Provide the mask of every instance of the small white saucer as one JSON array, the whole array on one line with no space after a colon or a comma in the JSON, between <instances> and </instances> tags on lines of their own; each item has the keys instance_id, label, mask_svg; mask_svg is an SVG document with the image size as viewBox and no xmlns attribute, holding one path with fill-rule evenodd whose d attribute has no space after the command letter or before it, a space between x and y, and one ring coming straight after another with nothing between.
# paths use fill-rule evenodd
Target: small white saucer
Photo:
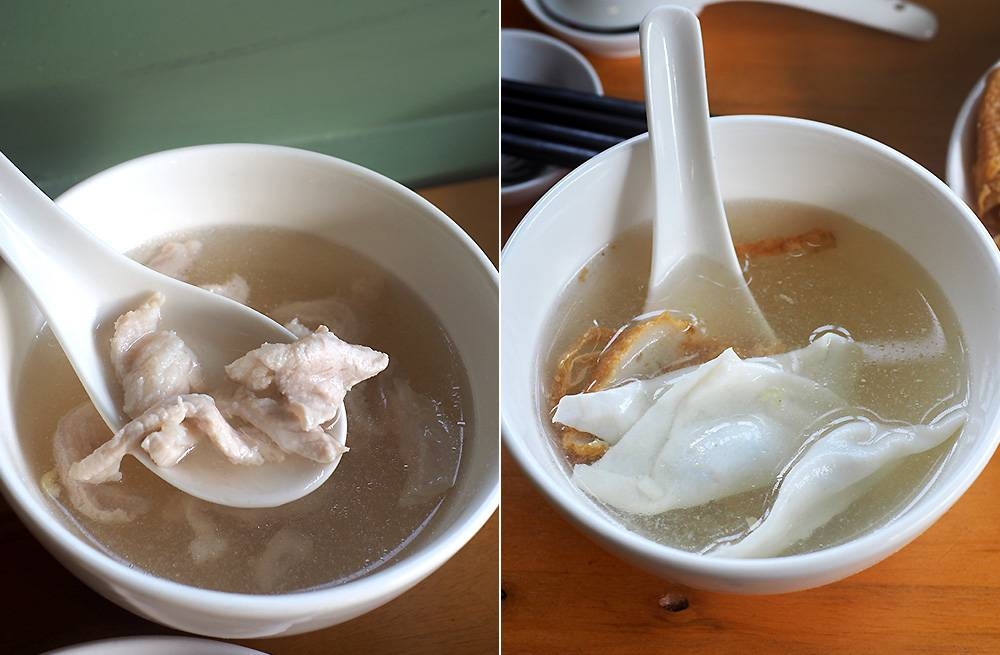
<instances>
[{"instance_id":1,"label":"small white saucer","mask_svg":"<svg viewBox=\"0 0 1000 655\"><path fill-rule=\"evenodd\" d=\"M521 0L524 6L545 28L569 43L587 52L606 57L615 58L638 57L640 53L639 38L638 30L616 33L594 32L576 28L557 20L543 8L538 0Z\"/></svg>"},{"instance_id":2,"label":"small white saucer","mask_svg":"<svg viewBox=\"0 0 1000 655\"><path fill-rule=\"evenodd\" d=\"M501 34L501 73L503 78L600 94L604 92L599 77L591 64L581 53L557 39L539 32L516 29L502 29ZM501 200L504 205L516 205L534 201L566 174L568 170L552 166L542 166L504 154L501 158ZM505 178L517 177L519 171L522 177L515 183L504 183Z\"/></svg>"}]
</instances>

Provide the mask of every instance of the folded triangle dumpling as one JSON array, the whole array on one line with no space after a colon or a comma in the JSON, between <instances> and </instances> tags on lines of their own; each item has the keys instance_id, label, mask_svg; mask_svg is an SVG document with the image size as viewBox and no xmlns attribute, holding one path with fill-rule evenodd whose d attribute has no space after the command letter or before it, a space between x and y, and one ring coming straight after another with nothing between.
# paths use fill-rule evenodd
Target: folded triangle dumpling
<instances>
[{"instance_id":1,"label":"folded triangle dumpling","mask_svg":"<svg viewBox=\"0 0 1000 655\"><path fill-rule=\"evenodd\" d=\"M563 396L557 406L552 421L593 435L611 444L617 443L625 433L653 404L655 400L667 390L681 377L694 371L695 366L643 380L637 380L605 390ZM842 395L848 394L856 376L855 370L862 358L862 349L860 345L836 333L829 332L823 335L805 348L774 356L754 358L745 361L772 367L811 379L830 390Z\"/></svg>"},{"instance_id":2,"label":"folded triangle dumpling","mask_svg":"<svg viewBox=\"0 0 1000 655\"><path fill-rule=\"evenodd\" d=\"M637 382L600 393L583 394L557 412L556 419L609 440L613 445L598 462L574 467L573 479L598 499L615 508L632 514L649 515L701 504L757 488L773 486L776 477L811 435L823 427L834 414L850 407L850 401L840 394L853 388L862 354L857 344L831 333L802 350L775 357L742 360L730 349L701 366L643 382Z\"/></svg>"},{"instance_id":3,"label":"folded triangle dumpling","mask_svg":"<svg viewBox=\"0 0 1000 655\"><path fill-rule=\"evenodd\" d=\"M943 443L964 426L968 413L962 408L952 410L926 425L889 425L868 419L851 420L835 428L812 444L784 476L771 509L757 527L739 541L711 550L712 555L730 557L761 557L777 555L799 541L808 537L817 529L845 510L874 486L880 478L878 474L884 472L907 456L926 451Z\"/></svg>"}]
</instances>

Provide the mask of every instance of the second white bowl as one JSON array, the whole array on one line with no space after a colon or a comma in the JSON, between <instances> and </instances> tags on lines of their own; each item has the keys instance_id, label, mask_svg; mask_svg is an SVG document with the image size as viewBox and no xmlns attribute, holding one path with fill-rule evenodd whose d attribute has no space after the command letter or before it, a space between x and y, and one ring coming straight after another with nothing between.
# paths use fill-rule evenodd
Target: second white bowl
<instances>
[{"instance_id":1,"label":"second white bowl","mask_svg":"<svg viewBox=\"0 0 1000 655\"><path fill-rule=\"evenodd\" d=\"M889 237L922 263L951 302L965 339L970 367L970 420L951 457L922 497L894 522L841 545L808 554L762 559L729 559L695 554L655 543L613 522L572 481L542 419L538 380L550 314L564 288L590 256L629 227L652 220L648 142L644 134L604 152L571 173L538 202L511 237L502 255L502 426L504 442L537 487L578 527L612 552L658 575L699 588L738 593L779 593L817 586L849 576L889 556L922 533L962 495L988 462L1000 439L1000 397L997 374L1000 369L1000 252L970 210L936 177L903 155L866 137L835 127L797 119L760 116L741 116L710 119L721 190L725 199L781 199L811 204L842 213Z\"/></svg>"},{"instance_id":2,"label":"second white bowl","mask_svg":"<svg viewBox=\"0 0 1000 655\"><path fill-rule=\"evenodd\" d=\"M603 88L595 69L583 55L568 45L548 35L533 31L517 29L502 29L501 34L501 78L603 95ZM569 171L555 166L538 166L536 174L530 178L512 183L503 183L501 189L502 203L512 205L530 203L538 198ZM520 167L528 166L535 171L535 164L504 154L501 158L501 176L507 178Z\"/></svg>"}]
</instances>

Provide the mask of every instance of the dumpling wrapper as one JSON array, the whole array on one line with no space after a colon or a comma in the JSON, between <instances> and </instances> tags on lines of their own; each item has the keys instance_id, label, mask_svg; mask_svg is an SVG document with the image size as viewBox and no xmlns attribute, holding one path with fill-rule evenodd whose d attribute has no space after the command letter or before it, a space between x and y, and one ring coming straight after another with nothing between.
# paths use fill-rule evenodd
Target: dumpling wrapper
<instances>
[{"instance_id":1,"label":"dumpling wrapper","mask_svg":"<svg viewBox=\"0 0 1000 655\"><path fill-rule=\"evenodd\" d=\"M764 557L777 555L824 525L869 491L880 478L876 475L908 456L929 450L943 443L963 427L968 417L967 411L963 409L953 411L927 425L904 426L888 425L865 419L853 420L832 430L813 444L785 475L770 511L759 526L738 542L721 546L711 551L711 555L725 557Z\"/></svg>"},{"instance_id":2,"label":"dumpling wrapper","mask_svg":"<svg viewBox=\"0 0 1000 655\"><path fill-rule=\"evenodd\" d=\"M656 399L645 413L598 462L575 466L573 480L602 502L623 511L641 515L650 515L701 504L764 486L768 487L820 424L820 418L850 406L848 402L816 380L783 370L770 358L766 361L742 360L730 348L715 359L674 380ZM789 366L823 379L828 371L847 362L847 354L826 358L788 357ZM822 344L811 353L822 352Z\"/></svg>"},{"instance_id":3,"label":"dumpling wrapper","mask_svg":"<svg viewBox=\"0 0 1000 655\"><path fill-rule=\"evenodd\" d=\"M649 379L630 382L607 390L563 396L557 406L553 421L593 435L611 444L617 443L667 389L683 376L695 371L698 367L690 367ZM749 359L744 361L771 366L786 372L812 379L842 396L848 395L856 377L855 371L863 356L862 346L836 333L827 333L804 348L779 355Z\"/></svg>"}]
</instances>

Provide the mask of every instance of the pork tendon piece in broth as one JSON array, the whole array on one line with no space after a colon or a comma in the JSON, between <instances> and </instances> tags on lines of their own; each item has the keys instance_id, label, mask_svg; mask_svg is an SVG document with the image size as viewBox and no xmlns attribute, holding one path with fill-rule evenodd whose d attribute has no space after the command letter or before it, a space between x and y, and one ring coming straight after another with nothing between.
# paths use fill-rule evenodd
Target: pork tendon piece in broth
<instances>
[{"instance_id":1,"label":"pork tendon piece in broth","mask_svg":"<svg viewBox=\"0 0 1000 655\"><path fill-rule=\"evenodd\" d=\"M196 263L203 248L202 242L197 240L190 240L182 242L174 241L165 243L154 253L145 260L144 265L167 276L183 281L187 281L187 276ZM248 283L244 277L238 274L233 274L225 281L221 283L202 284L201 288L229 298L242 304L247 304L250 292Z\"/></svg>"},{"instance_id":2,"label":"pork tendon piece in broth","mask_svg":"<svg viewBox=\"0 0 1000 655\"><path fill-rule=\"evenodd\" d=\"M250 293L249 286L245 278L237 274L233 274L223 283L201 285L201 288L216 294L224 296L241 304L247 304Z\"/></svg>"},{"instance_id":3,"label":"pork tendon piece in broth","mask_svg":"<svg viewBox=\"0 0 1000 655\"><path fill-rule=\"evenodd\" d=\"M163 244L155 253L146 259L144 265L156 271L179 280L185 280L188 273L195 263L204 246L200 240L189 240L181 242L174 241Z\"/></svg>"},{"instance_id":4,"label":"pork tendon piece in broth","mask_svg":"<svg viewBox=\"0 0 1000 655\"><path fill-rule=\"evenodd\" d=\"M313 331L308 326L326 325L341 338L351 342L361 341L362 337L360 322L356 314L347 303L337 298L322 298L322 299L284 303L268 313L272 318L300 337Z\"/></svg>"},{"instance_id":5,"label":"pork tendon piece in broth","mask_svg":"<svg viewBox=\"0 0 1000 655\"><path fill-rule=\"evenodd\" d=\"M60 419L53 440L53 447L55 459L55 472L69 496L69 501L75 509L90 519L103 523L127 523L148 511L149 502L140 496L129 493L115 486L97 486L74 479L69 473L72 466L100 445L108 429L103 420L90 402L80 404Z\"/></svg>"},{"instance_id":6,"label":"pork tendon piece in broth","mask_svg":"<svg viewBox=\"0 0 1000 655\"><path fill-rule=\"evenodd\" d=\"M218 410L212 397L202 394L188 394L175 397L152 408L129 423L90 455L70 468L70 476L74 479L95 484L120 479L119 467L124 456L139 446L148 452L158 466L174 466L202 440L208 438L232 464L259 465L265 461L260 449L231 426Z\"/></svg>"},{"instance_id":7,"label":"pork tendon piece in broth","mask_svg":"<svg viewBox=\"0 0 1000 655\"><path fill-rule=\"evenodd\" d=\"M303 429L294 414L288 410L287 404L268 397L257 397L242 387L234 395L233 400L223 404L229 415L240 418L269 439L284 452L301 456L320 463L330 463L349 450L340 444L326 431L319 426L309 429Z\"/></svg>"},{"instance_id":8,"label":"pork tendon piece in broth","mask_svg":"<svg viewBox=\"0 0 1000 655\"><path fill-rule=\"evenodd\" d=\"M125 455L142 447L159 467L174 466L206 439L234 465L258 465L283 458L282 451L328 464L347 451L321 426L335 419L341 402L352 386L381 372L388 364L388 356L366 347L345 343L324 327L292 344L265 344L225 367L228 377L238 385L235 391L219 391L220 406L212 395L188 392L202 383L195 355L174 332L157 331L164 296L156 293L141 306L117 319L111 345L113 365L125 392L126 411L136 418L86 457L68 468L69 479L96 484L120 479L120 464Z\"/></svg>"},{"instance_id":9,"label":"pork tendon piece in broth","mask_svg":"<svg viewBox=\"0 0 1000 655\"><path fill-rule=\"evenodd\" d=\"M124 412L133 419L160 402L202 388L203 382L197 359L194 354L173 331L158 331L164 297L157 292L138 308L123 315L115 322L115 330L111 342L111 362L124 391Z\"/></svg>"},{"instance_id":10,"label":"pork tendon piece in broth","mask_svg":"<svg viewBox=\"0 0 1000 655\"><path fill-rule=\"evenodd\" d=\"M313 334L292 344L266 344L242 357L226 367L226 374L233 381L252 391L275 391L288 401L288 406L297 418L302 430L310 430L335 418L337 409L350 389L356 384L373 376L385 369L389 361L387 355L363 346L352 345L341 340L324 326L320 326Z\"/></svg>"}]
</instances>

